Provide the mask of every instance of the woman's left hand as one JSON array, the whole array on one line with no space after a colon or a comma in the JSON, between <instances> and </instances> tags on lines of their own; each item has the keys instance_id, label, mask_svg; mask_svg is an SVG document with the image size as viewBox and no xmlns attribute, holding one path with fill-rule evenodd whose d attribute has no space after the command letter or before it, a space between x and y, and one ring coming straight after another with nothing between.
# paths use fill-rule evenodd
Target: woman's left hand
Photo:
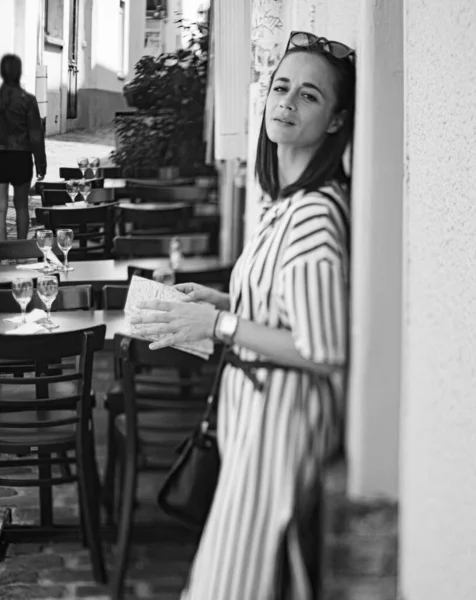
<instances>
[{"instance_id":1,"label":"woman's left hand","mask_svg":"<svg viewBox=\"0 0 476 600\"><path fill-rule=\"evenodd\" d=\"M189 342L212 338L215 321L218 312L211 304L205 303L183 302L171 302L155 300L142 301L137 304L137 308L155 311L149 314L131 316L131 323L137 325L143 335L168 334L165 341L151 342L150 349L156 349L185 342Z\"/></svg>"}]
</instances>

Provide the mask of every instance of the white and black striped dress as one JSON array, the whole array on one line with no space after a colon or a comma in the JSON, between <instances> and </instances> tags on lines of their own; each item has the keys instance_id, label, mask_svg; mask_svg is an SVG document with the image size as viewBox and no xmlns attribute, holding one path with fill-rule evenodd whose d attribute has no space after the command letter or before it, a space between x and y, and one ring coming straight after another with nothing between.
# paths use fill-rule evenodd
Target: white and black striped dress
<instances>
[{"instance_id":1,"label":"white and black striped dress","mask_svg":"<svg viewBox=\"0 0 476 600\"><path fill-rule=\"evenodd\" d=\"M218 433L222 462L221 475L212 507L182 600L313 600L312 571L317 563L312 544L304 541L305 533L317 532L317 524L310 523L321 461L339 444L344 414L344 396L341 376L321 377L307 372L279 369L257 371L258 378L265 383L263 391L257 391L244 372L228 364L224 371L219 400ZM264 215L254 236L247 244L233 271L231 283L231 309L242 317L273 328L287 329L292 332L296 347L303 357L319 363L343 363L346 359L349 246L349 208L346 192L335 184L314 193L296 193L293 197L276 202ZM247 349L236 347L234 351L246 360L263 359Z\"/></svg>"}]
</instances>

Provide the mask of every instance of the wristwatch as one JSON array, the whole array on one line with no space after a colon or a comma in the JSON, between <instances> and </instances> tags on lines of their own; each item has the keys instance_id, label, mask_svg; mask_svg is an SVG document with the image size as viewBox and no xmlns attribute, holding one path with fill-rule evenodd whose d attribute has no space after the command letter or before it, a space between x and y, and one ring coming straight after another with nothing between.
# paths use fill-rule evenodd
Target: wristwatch
<instances>
[{"instance_id":1,"label":"wristwatch","mask_svg":"<svg viewBox=\"0 0 476 600\"><path fill-rule=\"evenodd\" d=\"M223 342L228 345L233 344L234 339L237 329L239 321L239 317L232 313L221 311L218 316L218 317L215 329L215 335L218 340Z\"/></svg>"}]
</instances>

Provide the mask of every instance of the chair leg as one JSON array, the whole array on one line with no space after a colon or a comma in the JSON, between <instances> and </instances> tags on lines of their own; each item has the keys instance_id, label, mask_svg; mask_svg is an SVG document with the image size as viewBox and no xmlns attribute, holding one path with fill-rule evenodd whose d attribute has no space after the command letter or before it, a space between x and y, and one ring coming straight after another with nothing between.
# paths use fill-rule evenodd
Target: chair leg
<instances>
[{"instance_id":1,"label":"chair leg","mask_svg":"<svg viewBox=\"0 0 476 600\"><path fill-rule=\"evenodd\" d=\"M85 521L85 515L84 500L82 491L82 487L78 476L77 486L79 515L80 531L80 540L84 548L89 546L89 541L87 538L87 533Z\"/></svg>"},{"instance_id":2,"label":"chair leg","mask_svg":"<svg viewBox=\"0 0 476 600\"><path fill-rule=\"evenodd\" d=\"M108 424L107 447L107 453L106 466L101 495L101 502L105 509L107 516L108 523L112 524L114 520L115 488L115 481L117 458L117 446L115 436L115 429L114 424L115 416L112 411L108 411Z\"/></svg>"},{"instance_id":3,"label":"chair leg","mask_svg":"<svg viewBox=\"0 0 476 600\"><path fill-rule=\"evenodd\" d=\"M44 527L53 527L53 500L52 485L40 485L39 491L40 503L40 515L41 525ZM45 480L51 479L52 473L51 464L47 462L51 459L51 455L48 453L39 453L38 458L45 462L38 467L39 478Z\"/></svg>"},{"instance_id":4,"label":"chair leg","mask_svg":"<svg viewBox=\"0 0 476 600\"><path fill-rule=\"evenodd\" d=\"M115 561L114 573L112 580L112 600L122 600L124 592L124 585L129 553L132 527L135 497L137 482L137 459L135 453L125 455L124 460L125 464L123 486L121 492L121 507L118 525L118 534L116 542Z\"/></svg>"},{"instance_id":5,"label":"chair leg","mask_svg":"<svg viewBox=\"0 0 476 600\"><path fill-rule=\"evenodd\" d=\"M63 477L71 477L72 473L71 468L69 463L65 462L65 463L60 465L60 467L61 473ZM68 453L65 451L57 454L58 458L60 458L66 460L68 459Z\"/></svg>"},{"instance_id":6,"label":"chair leg","mask_svg":"<svg viewBox=\"0 0 476 600\"><path fill-rule=\"evenodd\" d=\"M101 541L100 517L99 512L99 491L97 488L97 476L94 472L96 468L92 447L93 441L90 437L89 445L85 447L84 456L78 456L78 463L79 481L83 502L84 529L89 548L95 581L99 583L107 583L107 578Z\"/></svg>"}]
</instances>

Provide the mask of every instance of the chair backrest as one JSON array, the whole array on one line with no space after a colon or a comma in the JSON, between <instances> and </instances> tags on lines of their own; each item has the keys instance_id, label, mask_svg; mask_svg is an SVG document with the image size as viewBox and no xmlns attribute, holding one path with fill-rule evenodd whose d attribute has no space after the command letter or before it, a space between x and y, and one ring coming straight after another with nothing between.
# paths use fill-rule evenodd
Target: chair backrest
<instances>
[{"instance_id":1,"label":"chair backrest","mask_svg":"<svg viewBox=\"0 0 476 600\"><path fill-rule=\"evenodd\" d=\"M134 185L129 185L125 188L117 191L116 198L129 198L133 202L182 202L189 203L202 202L206 200L210 192L209 189L192 186L172 186L142 187Z\"/></svg>"},{"instance_id":2,"label":"chair backrest","mask_svg":"<svg viewBox=\"0 0 476 600\"><path fill-rule=\"evenodd\" d=\"M130 337L122 334L116 334L114 338L114 353L116 358L126 360L130 363L138 366L164 368L184 369L188 371L200 371L207 361L191 354L169 347L153 351L149 349L150 341Z\"/></svg>"},{"instance_id":3,"label":"chair backrest","mask_svg":"<svg viewBox=\"0 0 476 600\"><path fill-rule=\"evenodd\" d=\"M147 230L156 229L165 233L179 233L187 231L189 222L193 215L194 209L192 205L183 203L148 203L136 204L128 203L116 206L116 211L118 216L119 228L121 235L125 235L126 231L136 235L140 235L142 229L147 236Z\"/></svg>"},{"instance_id":4,"label":"chair backrest","mask_svg":"<svg viewBox=\"0 0 476 600\"><path fill-rule=\"evenodd\" d=\"M93 304L93 297L92 286L88 284L82 285L58 287L58 295L52 305L51 310L56 311L86 310L92 308ZM20 309L10 290L6 289L0 289L0 313L7 313L18 312ZM35 308L45 309L44 304L36 292L35 292L27 308L29 312Z\"/></svg>"},{"instance_id":5,"label":"chair backrest","mask_svg":"<svg viewBox=\"0 0 476 600\"><path fill-rule=\"evenodd\" d=\"M129 288L129 285L105 285L102 290L102 305L105 310L122 310L125 305Z\"/></svg>"},{"instance_id":6,"label":"chair backrest","mask_svg":"<svg viewBox=\"0 0 476 600\"><path fill-rule=\"evenodd\" d=\"M31 259L38 259L44 257L38 247L35 239L29 239L27 240L9 240L0 242L0 260ZM57 247L56 240L52 249L56 255L62 255L61 250ZM18 276L21 276L20 271Z\"/></svg>"},{"instance_id":7,"label":"chair backrest","mask_svg":"<svg viewBox=\"0 0 476 600\"><path fill-rule=\"evenodd\" d=\"M168 256L169 252L170 242L173 236L169 235L159 235L157 236L118 236L114 238L114 248L115 256L119 258L148 257L163 257ZM183 256L198 255L196 256L205 255L210 252L210 235L206 233L180 235L180 239L182 247Z\"/></svg>"},{"instance_id":8,"label":"chair backrest","mask_svg":"<svg viewBox=\"0 0 476 600\"><path fill-rule=\"evenodd\" d=\"M113 208L110 204L89 207L60 209L48 208L39 208L35 210L37 221L56 234L57 229L64 228L69 228L73 229L76 242L79 242L79 247L74 245L69 255L72 260L84 260L96 258L110 258L113 246L114 220Z\"/></svg>"},{"instance_id":9,"label":"chair backrest","mask_svg":"<svg viewBox=\"0 0 476 600\"><path fill-rule=\"evenodd\" d=\"M74 179L78 180L83 178L83 174L79 168L59 167L59 175L61 179L66 180ZM104 176L98 169L98 176L100 173L100 177L94 178L93 170L88 168L85 173L85 178L91 180L93 187L103 187L104 183ZM107 177L113 177L111 174L111 176L107 175Z\"/></svg>"},{"instance_id":10,"label":"chair backrest","mask_svg":"<svg viewBox=\"0 0 476 600\"><path fill-rule=\"evenodd\" d=\"M175 284L187 283L192 282L216 289L223 292L228 293L232 267L231 265L226 267L217 267L217 268L183 272L181 271L175 271L174 275L175 279ZM153 279L154 270L152 269L128 266L128 280L130 281L133 275L135 275L149 279Z\"/></svg>"},{"instance_id":11,"label":"chair backrest","mask_svg":"<svg viewBox=\"0 0 476 600\"><path fill-rule=\"evenodd\" d=\"M72 202L71 198L64 188L51 189L45 188L41 190L42 207L47 207L65 205ZM83 198L78 194L74 200L80 200Z\"/></svg>"},{"instance_id":12,"label":"chair backrest","mask_svg":"<svg viewBox=\"0 0 476 600\"><path fill-rule=\"evenodd\" d=\"M24 335L0 335L0 360L19 361L27 361L35 365L34 376L28 377L4 376L0 378L0 410L1 414L43 410L48 411L47 424L49 428L68 425L79 425L84 436L88 434L92 410L91 384L94 353L103 348L106 329L105 324L69 332L50 332L46 334ZM76 356L80 358L78 368L57 374L53 374L49 367L52 363L56 363L59 356L63 358ZM63 386L67 381L78 384L77 393L72 395L69 385L67 395L60 397L55 393L54 397L50 397L50 385L61 382ZM27 434L33 429L38 432L38 418L33 421L15 419L17 434ZM18 399L11 388L21 385L22 399ZM74 410L77 414L65 415L64 410ZM9 418L2 416L2 426ZM25 396L24 390L31 390L32 393ZM59 415L53 411L58 410L62 411Z\"/></svg>"}]
</instances>

